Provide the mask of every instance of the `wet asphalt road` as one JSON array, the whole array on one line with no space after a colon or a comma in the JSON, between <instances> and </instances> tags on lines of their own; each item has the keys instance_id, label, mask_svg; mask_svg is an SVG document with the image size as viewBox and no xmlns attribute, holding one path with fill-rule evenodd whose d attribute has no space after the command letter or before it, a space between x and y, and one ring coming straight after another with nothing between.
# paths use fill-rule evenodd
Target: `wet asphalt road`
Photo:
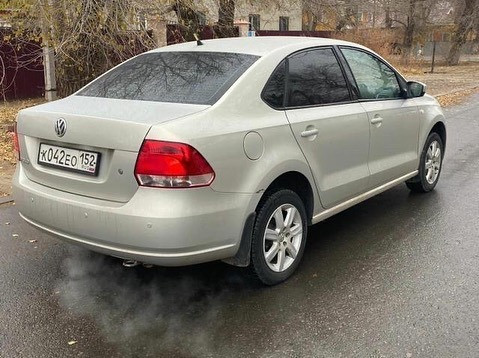
<instances>
[{"instance_id":1,"label":"wet asphalt road","mask_svg":"<svg viewBox=\"0 0 479 358\"><path fill-rule=\"evenodd\" d=\"M479 94L466 103L448 110L448 144L444 169L437 190L427 195L412 194L401 185L311 228L303 264L289 282L270 288L261 287L243 276L242 270L219 263L214 263L185 268L123 269L119 261L64 244L22 222L13 205L0 206L0 357L59 357L72 356L95 357L201 357L205 356L230 357L342 357L479 357L479 104Z\"/></svg>"}]
</instances>

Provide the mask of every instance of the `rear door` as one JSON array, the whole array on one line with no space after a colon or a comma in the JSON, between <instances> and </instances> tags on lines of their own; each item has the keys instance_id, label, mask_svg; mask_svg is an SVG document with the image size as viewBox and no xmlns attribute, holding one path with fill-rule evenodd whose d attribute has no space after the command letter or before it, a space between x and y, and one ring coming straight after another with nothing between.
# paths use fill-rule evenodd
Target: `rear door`
<instances>
[{"instance_id":1,"label":"rear door","mask_svg":"<svg viewBox=\"0 0 479 358\"><path fill-rule=\"evenodd\" d=\"M369 167L371 174L369 187L373 188L404 175L412 172L417 169L418 151L419 119L418 111L414 98L404 98L400 83L401 79L389 66L376 56L366 51L349 47L342 47L341 51L354 76L359 93L361 103L368 114L370 125L370 140Z\"/></svg>"},{"instance_id":2,"label":"rear door","mask_svg":"<svg viewBox=\"0 0 479 358\"><path fill-rule=\"evenodd\" d=\"M327 47L320 47L299 52L292 55L287 59L287 88L286 113L293 132L312 170L322 204L326 208L333 206L366 190L369 177L368 165L369 135L369 123L367 115L362 106L354 99L333 48Z\"/></svg>"}]
</instances>

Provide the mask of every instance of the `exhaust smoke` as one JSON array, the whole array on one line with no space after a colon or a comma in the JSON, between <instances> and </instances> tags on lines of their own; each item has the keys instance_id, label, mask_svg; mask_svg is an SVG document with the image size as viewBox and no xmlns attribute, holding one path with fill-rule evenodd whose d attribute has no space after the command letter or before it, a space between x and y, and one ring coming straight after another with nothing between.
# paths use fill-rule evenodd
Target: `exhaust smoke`
<instances>
[{"instance_id":1,"label":"exhaust smoke","mask_svg":"<svg viewBox=\"0 0 479 358\"><path fill-rule=\"evenodd\" d=\"M126 356L138 355L171 356L210 356L226 347L215 347L215 336L222 323L219 316L233 294L233 290L247 290L248 283L239 270L220 263L215 263L185 268L146 268L140 265L127 269L122 266L120 260L90 252L81 248L72 247L63 265L64 274L62 280L58 282L56 289L59 293L60 305L71 312L92 319L108 341L112 343Z\"/></svg>"}]
</instances>

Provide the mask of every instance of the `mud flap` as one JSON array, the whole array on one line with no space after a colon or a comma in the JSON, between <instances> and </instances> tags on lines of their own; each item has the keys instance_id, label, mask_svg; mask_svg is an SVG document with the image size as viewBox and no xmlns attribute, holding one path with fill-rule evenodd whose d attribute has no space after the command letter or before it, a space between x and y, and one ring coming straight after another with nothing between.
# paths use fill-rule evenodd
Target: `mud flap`
<instances>
[{"instance_id":1,"label":"mud flap","mask_svg":"<svg viewBox=\"0 0 479 358\"><path fill-rule=\"evenodd\" d=\"M241 267L248 267L250 262L251 248L252 234L256 216L255 211L247 217L241 239L241 242L238 250L235 256L221 261L231 265Z\"/></svg>"}]
</instances>

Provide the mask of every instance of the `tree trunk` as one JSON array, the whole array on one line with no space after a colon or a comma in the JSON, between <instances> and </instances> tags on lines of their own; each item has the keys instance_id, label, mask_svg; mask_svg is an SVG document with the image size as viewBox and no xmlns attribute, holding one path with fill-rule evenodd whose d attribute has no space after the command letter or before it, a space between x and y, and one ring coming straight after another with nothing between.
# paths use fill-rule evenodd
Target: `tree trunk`
<instances>
[{"instance_id":1,"label":"tree trunk","mask_svg":"<svg viewBox=\"0 0 479 358\"><path fill-rule=\"evenodd\" d=\"M458 65L460 57L462 47L465 43L467 39L467 35L472 28L477 10L477 4L478 0L465 0L464 7L461 15L456 18L456 30L453 35L452 41L452 45L446 60L447 64L453 66Z\"/></svg>"},{"instance_id":2,"label":"tree trunk","mask_svg":"<svg viewBox=\"0 0 479 358\"><path fill-rule=\"evenodd\" d=\"M402 53L404 59L408 59L411 53L414 42L415 28L415 21L414 17L410 16L408 20L406 28L404 34L403 52Z\"/></svg>"},{"instance_id":3,"label":"tree trunk","mask_svg":"<svg viewBox=\"0 0 479 358\"><path fill-rule=\"evenodd\" d=\"M218 25L220 26L224 26L233 27L234 25L235 4L235 0L220 0L219 2L218 19Z\"/></svg>"},{"instance_id":4,"label":"tree trunk","mask_svg":"<svg viewBox=\"0 0 479 358\"><path fill-rule=\"evenodd\" d=\"M316 15L310 10L308 10L304 9L302 15L303 19L302 30L305 31L315 31L318 24L318 19Z\"/></svg>"},{"instance_id":5,"label":"tree trunk","mask_svg":"<svg viewBox=\"0 0 479 358\"><path fill-rule=\"evenodd\" d=\"M391 12L389 3L388 3L385 8L385 27L389 29L392 28L392 23Z\"/></svg>"},{"instance_id":6,"label":"tree trunk","mask_svg":"<svg viewBox=\"0 0 479 358\"><path fill-rule=\"evenodd\" d=\"M218 23L217 34L220 37L231 37L236 36L236 31L234 27L235 5L235 0L219 0L218 19Z\"/></svg>"},{"instance_id":7,"label":"tree trunk","mask_svg":"<svg viewBox=\"0 0 479 358\"><path fill-rule=\"evenodd\" d=\"M404 34L403 48L402 55L403 59L407 62L409 58L414 44L414 40L416 33L416 25L417 11L416 7L418 0L409 0L408 16Z\"/></svg>"},{"instance_id":8,"label":"tree trunk","mask_svg":"<svg viewBox=\"0 0 479 358\"><path fill-rule=\"evenodd\" d=\"M194 9L189 6L189 2L184 0L179 0L173 5L173 9L178 17L178 22L182 29L182 34L185 41L191 41L195 40L195 34L198 35L200 31L200 26L199 22L198 15Z\"/></svg>"}]
</instances>

